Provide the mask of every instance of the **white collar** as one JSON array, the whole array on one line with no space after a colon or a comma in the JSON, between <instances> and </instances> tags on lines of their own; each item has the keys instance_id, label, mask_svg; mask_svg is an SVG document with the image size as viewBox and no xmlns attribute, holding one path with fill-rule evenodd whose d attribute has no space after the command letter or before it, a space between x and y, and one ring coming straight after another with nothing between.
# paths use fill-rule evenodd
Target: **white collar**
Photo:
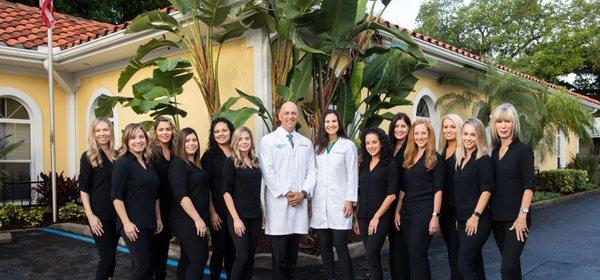
<instances>
[{"instance_id":1,"label":"white collar","mask_svg":"<svg viewBox=\"0 0 600 280\"><path fill-rule=\"evenodd\" d=\"M275 132L276 132L281 135L283 136L287 136L289 134L295 135L296 133L296 131L295 130L291 132L291 133L287 131L280 126L280 127L277 128Z\"/></svg>"}]
</instances>

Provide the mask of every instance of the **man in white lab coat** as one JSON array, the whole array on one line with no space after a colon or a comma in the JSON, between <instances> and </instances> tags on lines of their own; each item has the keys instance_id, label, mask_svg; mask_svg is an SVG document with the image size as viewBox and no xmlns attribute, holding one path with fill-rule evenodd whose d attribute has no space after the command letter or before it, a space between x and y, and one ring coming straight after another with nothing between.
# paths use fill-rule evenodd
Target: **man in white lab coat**
<instances>
[{"instance_id":1,"label":"man in white lab coat","mask_svg":"<svg viewBox=\"0 0 600 280\"><path fill-rule=\"evenodd\" d=\"M265 234L269 235L271 239L273 270L273 279L292 279L297 260L300 234L308 234L308 203L307 199L311 197L316 182L315 157L313 146L310 140L295 131L299 116L298 108L294 102L286 102L281 107L278 114L278 118L281 124L275 131L264 136L260 142L259 151L260 166L266 188L264 193L265 211Z\"/></svg>"}]
</instances>

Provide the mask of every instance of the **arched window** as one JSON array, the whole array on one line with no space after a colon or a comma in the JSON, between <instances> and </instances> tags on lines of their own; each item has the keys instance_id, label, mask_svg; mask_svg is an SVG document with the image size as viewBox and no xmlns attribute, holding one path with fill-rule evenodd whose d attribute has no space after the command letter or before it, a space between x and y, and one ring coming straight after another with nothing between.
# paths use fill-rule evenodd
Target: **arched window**
<instances>
[{"instance_id":1,"label":"arched window","mask_svg":"<svg viewBox=\"0 0 600 280\"><path fill-rule=\"evenodd\" d=\"M430 112L429 108L426 101L425 102L425 98L421 98L417 106L416 117L419 119L423 118L428 119L429 119L431 115Z\"/></svg>"},{"instance_id":2,"label":"arched window","mask_svg":"<svg viewBox=\"0 0 600 280\"><path fill-rule=\"evenodd\" d=\"M18 100L14 98L6 96L0 96L0 147L23 140L23 143L10 153L0 155L0 169L10 176L10 181L31 181L32 170L32 160L33 162L31 147L31 120L30 115L26 107Z\"/></svg>"},{"instance_id":3,"label":"arched window","mask_svg":"<svg viewBox=\"0 0 600 280\"><path fill-rule=\"evenodd\" d=\"M432 125L435 131L436 137L436 141L439 137L440 129L440 118L439 114L436 110L435 102L436 98L434 94L428 88L424 87L418 90L413 101L412 120L424 119L429 121Z\"/></svg>"},{"instance_id":4,"label":"arched window","mask_svg":"<svg viewBox=\"0 0 600 280\"><path fill-rule=\"evenodd\" d=\"M98 88L92 95L88 107L86 129L86 137L87 137L90 127L89 127L92 121L96 116L94 111L98 105L98 100L102 94L112 96L112 93L108 89L104 88ZM112 112L107 117L111 122L113 126L115 135L115 140L117 147L119 146L121 141L120 136L121 133L118 124L118 117L116 109L113 108Z\"/></svg>"}]
</instances>

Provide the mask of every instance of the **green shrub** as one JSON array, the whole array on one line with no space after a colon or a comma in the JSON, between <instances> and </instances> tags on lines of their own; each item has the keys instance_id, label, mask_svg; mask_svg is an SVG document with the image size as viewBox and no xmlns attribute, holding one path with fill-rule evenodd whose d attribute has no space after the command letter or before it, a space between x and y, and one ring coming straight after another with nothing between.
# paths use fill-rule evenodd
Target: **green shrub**
<instances>
[{"instance_id":1,"label":"green shrub","mask_svg":"<svg viewBox=\"0 0 600 280\"><path fill-rule=\"evenodd\" d=\"M58 215L60 220L67 221L83 217L85 214L83 209L79 208L77 204L70 202L72 203L68 203L63 206L59 208Z\"/></svg>"},{"instance_id":2,"label":"green shrub","mask_svg":"<svg viewBox=\"0 0 600 280\"><path fill-rule=\"evenodd\" d=\"M583 170L567 169L562 169L556 170L541 171L538 178L539 182L539 190L544 191L560 193L571 193L582 189L587 182L587 171Z\"/></svg>"},{"instance_id":3,"label":"green shrub","mask_svg":"<svg viewBox=\"0 0 600 280\"><path fill-rule=\"evenodd\" d=\"M43 221L44 216L44 212L41 207L31 207L26 211L22 214L21 219L30 225L36 227L40 225Z\"/></svg>"},{"instance_id":4,"label":"green shrub","mask_svg":"<svg viewBox=\"0 0 600 280\"><path fill-rule=\"evenodd\" d=\"M561 195L560 193L550 192L540 191L538 191L534 193L533 200L531 201L536 202L541 201L548 200L560 197Z\"/></svg>"},{"instance_id":5,"label":"green shrub","mask_svg":"<svg viewBox=\"0 0 600 280\"><path fill-rule=\"evenodd\" d=\"M583 191L592 190L598 188L598 185L590 183L586 183L586 185L585 183L581 189Z\"/></svg>"},{"instance_id":6,"label":"green shrub","mask_svg":"<svg viewBox=\"0 0 600 280\"><path fill-rule=\"evenodd\" d=\"M585 155L577 153L572 159L566 166L568 169L572 169L585 170L588 172L588 178L589 182L596 184L598 183L596 176L598 169L600 166L600 160L597 156L593 155Z\"/></svg>"},{"instance_id":7,"label":"green shrub","mask_svg":"<svg viewBox=\"0 0 600 280\"><path fill-rule=\"evenodd\" d=\"M19 205L9 204L7 204L0 208L0 228L1 228L11 223L19 220L23 214L23 208Z\"/></svg>"}]
</instances>

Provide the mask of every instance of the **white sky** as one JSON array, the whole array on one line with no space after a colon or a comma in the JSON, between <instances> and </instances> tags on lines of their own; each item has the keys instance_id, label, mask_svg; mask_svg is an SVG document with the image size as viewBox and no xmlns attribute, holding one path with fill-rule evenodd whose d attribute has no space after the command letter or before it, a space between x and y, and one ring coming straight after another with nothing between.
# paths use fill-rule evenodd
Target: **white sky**
<instances>
[{"instance_id":1,"label":"white sky","mask_svg":"<svg viewBox=\"0 0 600 280\"><path fill-rule=\"evenodd\" d=\"M415 27L415 20L418 14L420 5L425 0L392 0L383 15L383 18L402 27L413 30ZM382 5L378 0L378 8Z\"/></svg>"}]
</instances>

